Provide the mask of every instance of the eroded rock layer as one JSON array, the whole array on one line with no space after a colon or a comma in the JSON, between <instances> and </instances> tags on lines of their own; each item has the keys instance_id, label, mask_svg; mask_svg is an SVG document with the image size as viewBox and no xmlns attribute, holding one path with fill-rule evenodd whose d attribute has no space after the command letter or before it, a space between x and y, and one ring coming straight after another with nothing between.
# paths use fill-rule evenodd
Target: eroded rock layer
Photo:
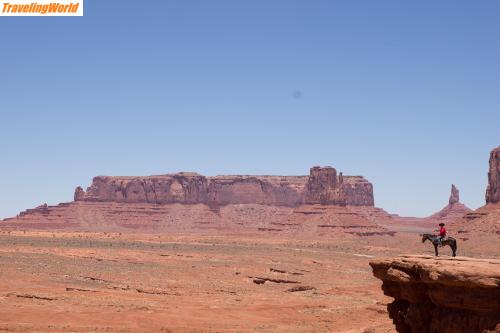
<instances>
[{"instance_id":1,"label":"eroded rock layer","mask_svg":"<svg viewBox=\"0 0 500 333\"><path fill-rule=\"evenodd\" d=\"M397 331L402 333L421 332L446 333L446 332L467 333L500 332L500 261L491 259L453 258L439 258L424 256L401 256L393 259L370 261L374 276L383 281L382 288L385 294L395 299L388 307L389 316L393 319Z\"/></svg>"},{"instance_id":2,"label":"eroded rock layer","mask_svg":"<svg viewBox=\"0 0 500 333\"><path fill-rule=\"evenodd\" d=\"M374 206L373 185L360 176L349 176L337 175L337 171L331 167L313 167L310 171L310 176L225 176L207 177L194 173L181 173L155 176L139 177L115 177L99 176L94 178L90 187L85 192L80 186L75 189L74 201L114 202L168 204L176 203L187 204L206 204L212 206L217 206L231 204L261 204L277 206L297 206L305 203L331 205Z\"/></svg>"},{"instance_id":3,"label":"eroded rock layer","mask_svg":"<svg viewBox=\"0 0 500 333\"><path fill-rule=\"evenodd\" d=\"M486 203L500 203L500 146L491 151L490 156L489 163L488 182L488 186L486 192Z\"/></svg>"},{"instance_id":4,"label":"eroded rock layer","mask_svg":"<svg viewBox=\"0 0 500 333\"><path fill-rule=\"evenodd\" d=\"M386 216L385 211L372 207L323 205L302 205L297 207L275 206L252 204L232 204L214 207L202 204L187 205L183 204L172 204L130 203L78 201L54 206L43 205L20 213L17 217L6 219L0 222L0 229L19 230L78 230L102 232L123 232L141 230L146 232L183 233L199 233L262 234L314 236L337 237L366 237L381 236L392 238L396 233L374 223L374 219Z\"/></svg>"},{"instance_id":5,"label":"eroded rock layer","mask_svg":"<svg viewBox=\"0 0 500 333\"><path fill-rule=\"evenodd\" d=\"M305 202L311 204L336 205L374 206L373 191L372 184L367 181L362 177L350 176L344 176L341 172L338 176L336 169L331 167L312 167L305 188Z\"/></svg>"}]
</instances>

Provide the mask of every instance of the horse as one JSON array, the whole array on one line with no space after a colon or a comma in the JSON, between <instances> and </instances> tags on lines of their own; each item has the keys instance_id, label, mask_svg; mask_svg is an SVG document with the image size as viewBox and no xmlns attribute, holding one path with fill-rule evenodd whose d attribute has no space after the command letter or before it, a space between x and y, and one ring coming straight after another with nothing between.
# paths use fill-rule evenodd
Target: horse
<instances>
[{"instance_id":1,"label":"horse","mask_svg":"<svg viewBox=\"0 0 500 333\"><path fill-rule=\"evenodd\" d=\"M422 243L423 243L427 240L431 241L434 246L435 250L435 256L439 256L438 251L438 247L439 243L438 236L437 236L430 234L423 234L422 237ZM452 256L455 257L456 255L457 248L457 244L456 239L452 238L453 237L449 237L441 241L442 246L446 246L447 245L451 247L452 251Z\"/></svg>"}]
</instances>

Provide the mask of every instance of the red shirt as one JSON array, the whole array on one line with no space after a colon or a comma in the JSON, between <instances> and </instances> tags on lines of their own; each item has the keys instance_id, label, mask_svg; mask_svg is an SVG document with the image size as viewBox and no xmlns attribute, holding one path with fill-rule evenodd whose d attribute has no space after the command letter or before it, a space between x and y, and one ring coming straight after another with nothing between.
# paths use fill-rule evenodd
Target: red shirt
<instances>
[{"instance_id":1,"label":"red shirt","mask_svg":"<svg viewBox=\"0 0 500 333\"><path fill-rule=\"evenodd\" d=\"M446 235L446 229L444 227L440 227L439 231L439 235L443 237L447 236Z\"/></svg>"}]
</instances>

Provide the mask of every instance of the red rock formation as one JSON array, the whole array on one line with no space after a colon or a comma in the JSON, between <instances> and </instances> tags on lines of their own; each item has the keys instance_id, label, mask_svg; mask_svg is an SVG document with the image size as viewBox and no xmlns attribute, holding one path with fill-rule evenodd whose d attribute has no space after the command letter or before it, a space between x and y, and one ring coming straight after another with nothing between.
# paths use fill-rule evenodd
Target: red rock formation
<instances>
[{"instance_id":1,"label":"red rock formation","mask_svg":"<svg viewBox=\"0 0 500 333\"><path fill-rule=\"evenodd\" d=\"M449 196L449 204L442 209L438 212L425 219L429 222L442 222L446 223L451 222L458 220L462 218L472 210L465 205L459 202L459 191L457 187L452 183L450 198Z\"/></svg>"},{"instance_id":2,"label":"red rock formation","mask_svg":"<svg viewBox=\"0 0 500 333\"><path fill-rule=\"evenodd\" d=\"M146 232L183 233L240 233L263 234L269 232L283 236L288 235L335 237L341 235L341 237L394 237L395 233L374 223L374 219L383 216L383 211L367 206L338 206L302 205L298 207L276 206L253 204L231 204L213 207L203 204L164 204L92 201L77 201L53 206L43 206L23 212L16 217L0 221L0 230L67 230L105 232L110 231L117 232L139 230Z\"/></svg>"},{"instance_id":3,"label":"red rock formation","mask_svg":"<svg viewBox=\"0 0 500 333\"><path fill-rule=\"evenodd\" d=\"M337 172L335 168L331 167L315 167L311 168L307 184L305 190L305 202L311 204L334 205L374 206L373 189L372 184L367 181L362 177L354 176L343 176L341 172L337 177Z\"/></svg>"},{"instance_id":4,"label":"red rock formation","mask_svg":"<svg viewBox=\"0 0 500 333\"><path fill-rule=\"evenodd\" d=\"M337 176L336 170L330 167L324 168L315 167L311 169L311 176L225 176L207 177L194 173L183 173L143 177L111 177L99 176L94 178L91 186L85 191L80 187L76 188L74 197L75 201L119 202L167 204L171 203L194 204L199 203L215 206L231 204L246 204L250 203L283 206L297 206L305 202L332 205L373 206L373 192L372 185L362 177L345 177L341 175Z\"/></svg>"},{"instance_id":5,"label":"red rock formation","mask_svg":"<svg viewBox=\"0 0 500 333\"><path fill-rule=\"evenodd\" d=\"M4 220L0 227L13 228L39 228L91 230L103 230L139 228L161 230L197 230L201 228L231 230L242 228L255 231L265 230L303 232L300 221L307 217L309 232L329 233L343 228L329 225L331 221L346 220L346 231L354 224L356 230L346 234L357 236L390 235L394 234L382 228L363 222L358 226L356 221L372 221L372 215L381 215L373 206L373 194L372 185L362 177L337 175L334 168L311 168L311 176L225 176L207 177L194 173L182 173L142 177L116 177L98 176L94 178L90 187L85 192L80 186L75 189L74 202L50 206L46 205L22 212L19 217ZM311 203L328 205L330 207L304 206L306 196ZM366 209L358 212L349 208Z\"/></svg>"},{"instance_id":6,"label":"red rock formation","mask_svg":"<svg viewBox=\"0 0 500 333\"><path fill-rule=\"evenodd\" d=\"M303 198L302 193L307 177L299 176L290 176L286 177L274 176L217 176L208 178L208 205L215 205L240 204L247 204L252 203L279 206L296 206L303 203Z\"/></svg>"},{"instance_id":7,"label":"red rock formation","mask_svg":"<svg viewBox=\"0 0 500 333\"><path fill-rule=\"evenodd\" d=\"M341 189L341 181L343 184L343 176L338 177L336 169L332 167L323 167L315 166L310 169L310 174L305 191L305 199L306 203L312 204L335 205L346 205L346 199L344 194Z\"/></svg>"},{"instance_id":8,"label":"red rock formation","mask_svg":"<svg viewBox=\"0 0 500 333\"><path fill-rule=\"evenodd\" d=\"M357 206L374 206L373 185L361 176L344 176L341 184L341 188L346 200L346 205Z\"/></svg>"},{"instance_id":9,"label":"red rock formation","mask_svg":"<svg viewBox=\"0 0 500 333\"><path fill-rule=\"evenodd\" d=\"M446 223L461 219L467 214L473 211L465 205L461 203L456 203L445 207L443 209L427 218L429 220L435 220Z\"/></svg>"},{"instance_id":10,"label":"red rock formation","mask_svg":"<svg viewBox=\"0 0 500 333\"><path fill-rule=\"evenodd\" d=\"M486 203L500 203L500 146L491 151L490 156L489 163L488 182L488 186L486 192Z\"/></svg>"},{"instance_id":11,"label":"red rock formation","mask_svg":"<svg viewBox=\"0 0 500 333\"><path fill-rule=\"evenodd\" d=\"M75 190L74 195L74 201L78 201L83 200L85 196L85 192L82 187L78 186Z\"/></svg>"},{"instance_id":12,"label":"red rock formation","mask_svg":"<svg viewBox=\"0 0 500 333\"><path fill-rule=\"evenodd\" d=\"M19 213L19 217L22 217L27 215L34 214L48 215L50 212L49 206L45 203L44 204L36 207L32 209L28 209L25 211Z\"/></svg>"},{"instance_id":13,"label":"red rock formation","mask_svg":"<svg viewBox=\"0 0 500 333\"><path fill-rule=\"evenodd\" d=\"M78 187L75 192L75 201L81 201L127 202L130 203L155 203L159 204L176 203L185 203L187 204L205 202L207 201L207 181L206 177L193 173L180 173L172 175L167 175L143 177L111 177L99 176L94 178L91 185L83 195Z\"/></svg>"},{"instance_id":14,"label":"red rock formation","mask_svg":"<svg viewBox=\"0 0 500 333\"><path fill-rule=\"evenodd\" d=\"M452 205L459 202L459 191L453 183L451 186L451 193L449 199L449 205Z\"/></svg>"},{"instance_id":15,"label":"red rock formation","mask_svg":"<svg viewBox=\"0 0 500 333\"><path fill-rule=\"evenodd\" d=\"M401 256L394 259L371 261L374 276L383 281L382 288L385 294L395 299L388 307L389 316L393 319L397 331L401 333L422 332L447 333L445 332L465 333L500 332L500 260L485 260L466 258L438 258L423 256Z\"/></svg>"}]
</instances>

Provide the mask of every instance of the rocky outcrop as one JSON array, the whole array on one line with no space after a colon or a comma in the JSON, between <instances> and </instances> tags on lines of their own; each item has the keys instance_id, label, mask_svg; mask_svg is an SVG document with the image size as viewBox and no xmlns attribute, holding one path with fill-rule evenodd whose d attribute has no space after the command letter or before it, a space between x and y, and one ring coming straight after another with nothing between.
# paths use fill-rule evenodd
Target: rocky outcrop
<instances>
[{"instance_id":1,"label":"rocky outcrop","mask_svg":"<svg viewBox=\"0 0 500 333\"><path fill-rule=\"evenodd\" d=\"M314 203L326 205L346 205L346 201L345 196L341 189L341 186L343 182L343 175L341 174L338 176L335 168L327 166L323 168L317 166L310 169L310 175L307 182L305 192L305 201L309 204L314 204Z\"/></svg>"},{"instance_id":2,"label":"rocky outcrop","mask_svg":"<svg viewBox=\"0 0 500 333\"><path fill-rule=\"evenodd\" d=\"M354 206L374 206L373 185L361 176L343 176L343 180L341 184L341 190L344 194L345 200L347 205Z\"/></svg>"},{"instance_id":3,"label":"rocky outcrop","mask_svg":"<svg viewBox=\"0 0 500 333\"><path fill-rule=\"evenodd\" d=\"M460 200L459 194L459 190L457 188L453 183L451 186L451 193L449 199L449 205L452 205L459 202Z\"/></svg>"},{"instance_id":4,"label":"rocky outcrop","mask_svg":"<svg viewBox=\"0 0 500 333\"><path fill-rule=\"evenodd\" d=\"M490 154L489 165L488 180L488 184L486 192L486 203L500 203L500 147L496 147L498 148L493 149Z\"/></svg>"},{"instance_id":5,"label":"rocky outcrop","mask_svg":"<svg viewBox=\"0 0 500 333\"><path fill-rule=\"evenodd\" d=\"M35 214L48 215L50 211L49 206L45 203L32 209L27 209L26 211L20 212L18 216L21 217L32 214Z\"/></svg>"},{"instance_id":6,"label":"rocky outcrop","mask_svg":"<svg viewBox=\"0 0 500 333\"><path fill-rule=\"evenodd\" d=\"M452 183L451 189L451 193L449 199L449 204L442 209L436 213L425 219L429 221L433 222L437 221L446 223L458 220L462 218L467 214L473 211L465 205L460 202L459 191L457 187Z\"/></svg>"},{"instance_id":7,"label":"rocky outcrop","mask_svg":"<svg viewBox=\"0 0 500 333\"><path fill-rule=\"evenodd\" d=\"M202 203L212 206L218 206L230 204L261 204L281 206L297 206L306 202L329 205L373 206L373 185L362 177L337 175L336 169L329 167L323 168L315 167L310 170L310 176L225 176L207 177L194 173L182 173L142 177L115 177L99 176L94 178L90 187L85 191L80 187L75 188L74 201L115 202L169 204L173 203L190 204Z\"/></svg>"},{"instance_id":8,"label":"rocky outcrop","mask_svg":"<svg viewBox=\"0 0 500 333\"><path fill-rule=\"evenodd\" d=\"M448 205L436 213L425 219L429 221L434 221L446 223L456 221L461 219L468 213L472 212L472 210L462 203L459 202L452 205Z\"/></svg>"},{"instance_id":9,"label":"rocky outcrop","mask_svg":"<svg viewBox=\"0 0 500 333\"><path fill-rule=\"evenodd\" d=\"M280 206L296 206L303 203L302 190L307 177L295 176L284 177L262 176L258 177L250 176L218 176L208 178L208 205L215 205L240 204L262 204Z\"/></svg>"},{"instance_id":10,"label":"rocky outcrop","mask_svg":"<svg viewBox=\"0 0 500 333\"><path fill-rule=\"evenodd\" d=\"M85 196L85 192L82 187L78 186L75 190L74 195L74 201L78 201L83 200Z\"/></svg>"},{"instance_id":11,"label":"rocky outcrop","mask_svg":"<svg viewBox=\"0 0 500 333\"><path fill-rule=\"evenodd\" d=\"M90 187L83 194L79 186L75 191L75 201L93 201L116 202L141 203L156 203L160 204L175 203L192 203L207 202L207 191L208 185L206 177L193 173L177 173L179 174L157 176L141 177L116 177L98 176L94 178Z\"/></svg>"},{"instance_id":12,"label":"rocky outcrop","mask_svg":"<svg viewBox=\"0 0 500 333\"><path fill-rule=\"evenodd\" d=\"M500 260L492 260L465 258L439 258L424 256L401 256L393 259L370 261L374 276L382 280L382 289L385 294L395 299L388 307L388 312L396 327L397 331L401 333L420 332L447 333L445 332L466 333L500 332Z\"/></svg>"},{"instance_id":13,"label":"rocky outcrop","mask_svg":"<svg viewBox=\"0 0 500 333\"><path fill-rule=\"evenodd\" d=\"M310 175L307 182L305 190L305 202L309 204L336 205L374 206L373 189L372 184L367 181L362 177L350 176L344 176L341 172L338 176L336 169L332 167L321 167L315 166L310 169Z\"/></svg>"}]
</instances>

